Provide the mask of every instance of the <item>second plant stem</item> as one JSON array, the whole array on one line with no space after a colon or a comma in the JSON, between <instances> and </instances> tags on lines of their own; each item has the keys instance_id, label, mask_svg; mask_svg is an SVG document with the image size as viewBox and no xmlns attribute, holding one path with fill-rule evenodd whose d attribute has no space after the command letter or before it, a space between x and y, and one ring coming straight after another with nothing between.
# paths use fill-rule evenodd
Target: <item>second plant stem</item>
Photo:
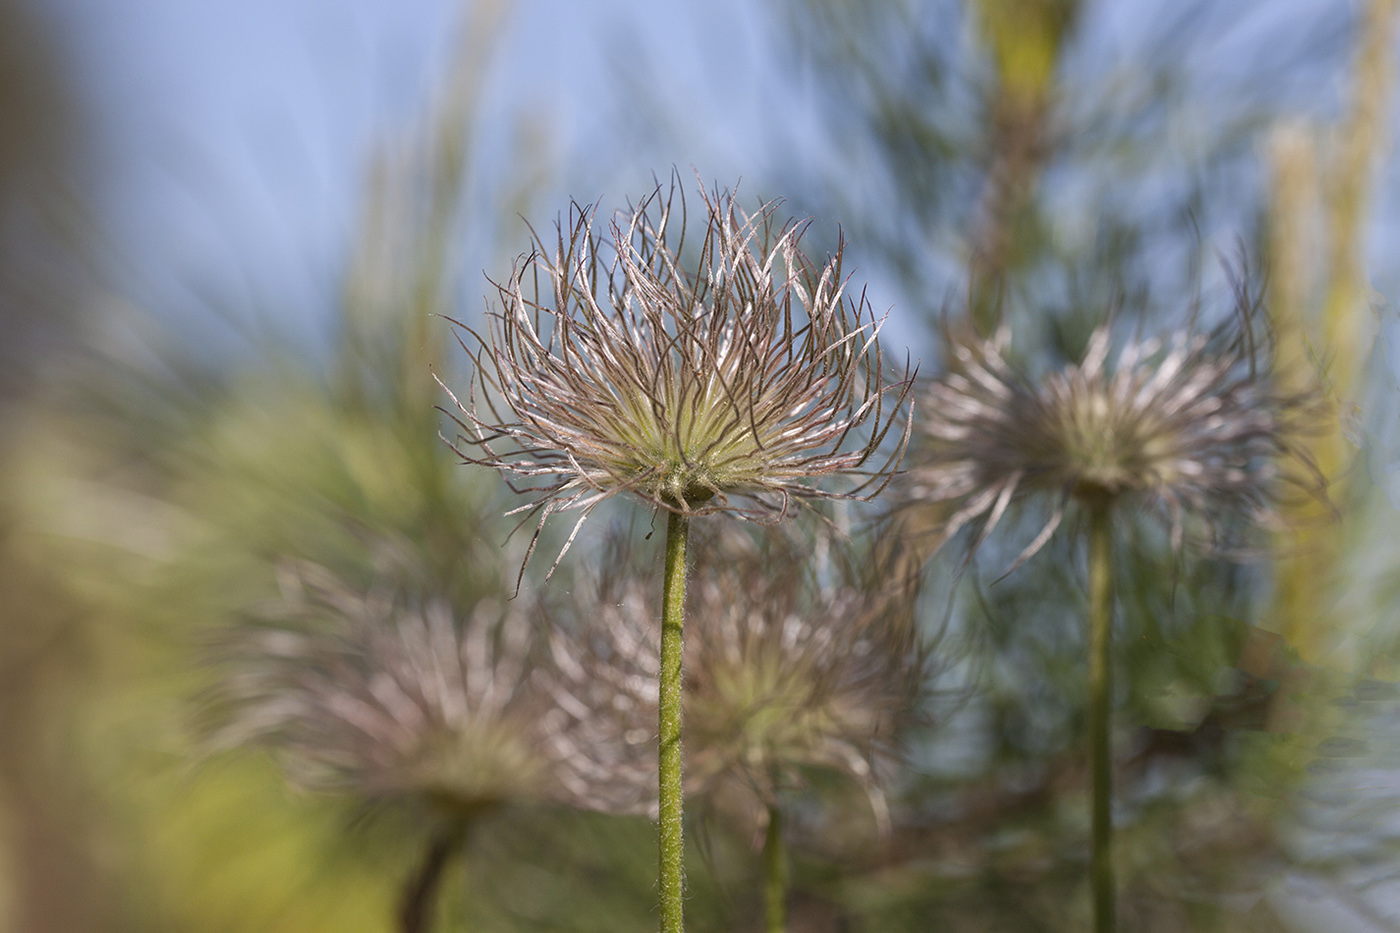
<instances>
[{"instance_id":1,"label":"second plant stem","mask_svg":"<svg viewBox=\"0 0 1400 933\"><path fill-rule=\"evenodd\" d=\"M659 683L659 875L660 933L682 933L684 877L682 746L682 658L688 518L672 511L668 518L664 578Z\"/></svg>"},{"instance_id":2,"label":"second plant stem","mask_svg":"<svg viewBox=\"0 0 1400 933\"><path fill-rule=\"evenodd\" d=\"M1111 637L1112 631L1111 540L1111 515L1105 506L1093 508L1090 519L1089 564L1089 611L1090 645L1089 674L1089 722L1092 783L1092 841L1091 874L1095 933L1112 933L1115 929L1115 892L1112 857L1112 765L1110 720L1112 697Z\"/></svg>"},{"instance_id":3,"label":"second plant stem","mask_svg":"<svg viewBox=\"0 0 1400 933\"><path fill-rule=\"evenodd\" d=\"M786 907L788 880L788 868L782 835L782 816L780 807L775 803L769 805L768 824L763 853L764 871L765 933L787 933L787 911Z\"/></svg>"},{"instance_id":4,"label":"second plant stem","mask_svg":"<svg viewBox=\"0 0 1400 933\"><path fill-rule=\"evenodd\" d=\"M443 830L431 840L421 865L408 880L399 905L398 928L401 933L426 933L430 930L437 896L446 867L465 839L467 828L465 821Z\"/></svg>"}]
</instances>

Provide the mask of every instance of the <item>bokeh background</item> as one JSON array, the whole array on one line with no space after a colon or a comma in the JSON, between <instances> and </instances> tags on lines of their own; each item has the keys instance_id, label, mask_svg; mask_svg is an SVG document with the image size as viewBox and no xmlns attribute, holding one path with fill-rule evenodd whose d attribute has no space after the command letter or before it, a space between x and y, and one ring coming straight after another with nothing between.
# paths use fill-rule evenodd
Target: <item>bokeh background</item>
<instances>
[{"instance_id":1,"label":"bokeh background","mask_svg":"<svg viewBox=\"0 0 1400 933\"><path fill-rule=\"evenodd\" d=\"M676 171L815 218L809 244L828 250L845 233L848 267L888 319L888 347L936 373L943 313L1001 314L1026 358L1071 360L1112 307L1156 330L1225 309L1222 255L1267 283L1280 359L1322 380L1338 413L1310 446L1333 483L1334 515L1304 515L1268 561L1177 560L1148 541L1119 600L1120 853L1125 930L1400 930L1400 318L1395 0L1051 0L563 2L559 0L206 0L3 0L0 28L0 928L16 931L383 931L419 843L392 819L366 819L350 802L291 790L267 755L206 753L196 723L208 637L275 592L278 561L298 557L353 573L370 565L367 538L410 542L429 576L465 599L499 582L481 563L519 561L497 476L459 465L437 436L439 387L465 370L441 313L472 322L534 227L546 231L570 200L616 208ZM793 931L1070 930L1086 928L1082 596L1073 543L1059 543L995 586L1011 544L960 575L931 563L922 621L940 656L904 766L891 778L892 831L876 839L855 801L825 801L794 852ZM444 891L442 929L623 931L652 929L654 834L646 820L527 808L507 809L476 835ZM757 929L756 852L744 831L708 824L696 833L688 920L696 931Z\"/></svg>"}]
</instances>

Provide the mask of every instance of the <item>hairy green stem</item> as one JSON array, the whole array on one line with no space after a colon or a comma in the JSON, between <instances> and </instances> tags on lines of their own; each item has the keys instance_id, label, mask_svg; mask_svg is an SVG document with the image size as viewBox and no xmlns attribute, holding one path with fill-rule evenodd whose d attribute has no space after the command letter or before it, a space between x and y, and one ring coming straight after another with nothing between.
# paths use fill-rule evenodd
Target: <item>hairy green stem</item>
<instances>
[{"instance_id":1,"label":"hairy green stem","mask_svg":"<svg viewBox=\"0 0 1400 933\"><path fill-rule=\"evenodd\" d=\"M659 680L659 890L660 933L682 933L684 873L682 751L682 656L688 522L685 516L671 511L668 520L667 531Z\"/></svg>"},{"instance_id":2,"label":"hairy green stem","mask_svg":"<svg viewBox=\"0 0 1400 933\"><path fill-rule=\"evenodd\" d=\"M403 933L426 933L431 927L436 899L444 871L451 858L464 839L466 826L458 825L442 831L431 840L421 865L408 879L400 904L398 929Z\"/></svg>"},{"instance_id":3,"label":"hairy green stem","mask_svg":"<svg viewBox=\"0 0 1400 933\"><path fill-rule=\"evenodd\" d=\"M1090 753L1092 777L1092 880L1095 933L1112 933L1115 929L1115 894L1111 844L1112 762L1110 728L1112 692L1111 639L1112 628L1111 533L1110 511L1103 505L1094 508L1091 517L1089 563L1089 619L1090 627L1089 702Z\"/></svg>"},{"instance_id":4,"label":"hairy green stem","mask_svg":"<svg viewBox=\"0 0 1400 933\"><path fill-rule=\"evenodd\" d=\"M768 824L763 852L764 872L765 933L787 933L787 911L788 867L782 835L782 816L780 807L775 803L768 807Z\"/></svg>"}]
</instances>

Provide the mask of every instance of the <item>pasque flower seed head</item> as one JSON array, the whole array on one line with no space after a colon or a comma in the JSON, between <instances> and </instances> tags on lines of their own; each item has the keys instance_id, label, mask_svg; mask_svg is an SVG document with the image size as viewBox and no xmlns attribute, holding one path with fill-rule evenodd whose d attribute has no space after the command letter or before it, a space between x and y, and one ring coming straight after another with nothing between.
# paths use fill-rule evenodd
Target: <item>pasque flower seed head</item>
<instances>
[{"instance_id":1,"label":"pasque flower seed head","mask_svg":"<svg viewBox=\"0 0 1400 933\"><path fill-rule=\"evenodd\" d=\"M886 379L878 337L882 324L865 300L848 295L840 250L823 264L812 263L798 248L807 224L775 225L776 202L746 214L728 192L701 193L706 220L699 243L687 243L684 192L673 182L599 228L596 211L575 205L552 246L536 237L536 249L519 260L510 278L497 286L500 306L490 312L484 335L462 325L476 374L471 395L452 412L461 431L453 445L466 462L493 466L530 500L516 511L540 514L539 528L556 511L582 509L575 532L597 504L619 493L631 493L657 508L689 516L725 511L760 523L780 520L796 502L823 497L867 497L882 487L893 471L904 441L875 469L868 468L900 410L910 382ZM815 483L833 474L855 474L860 482L842 492Z\"/></svg>"},{"instance_id":2,"label":"pasque flower seed head","mask_svg":"<svg viewBox=\"0 0 1400 933\"><path fill-rule=\"evenodd\" d=\"M1027 559L1049 540L1071 501L1144 505L1162 514L1170 527L1173 546L1180 549L1188 522L1214 547L1233 526L1276 523L1278 502L1288 489L1319 495L1324 483L1296 441L1317 420L1317 396L1285 391L1273 378L1252 318L1254 307L1242 293L1237 315L1209 335L1182 329L1165 339L1133 339L1114 356L1108 327L1095 330L1082 361L1034 381L1013 370L1006 357L1007 330L986 341L949 334L949 369L923 389L904 497L906 508L941 510L934 524L942 541L970 523L978 523L975 548L1019 498L1041 495L1051 503L1050 517L1016 562Z\"/></svg>"},{"instance_id":3,"label":"pasque flower seed head","mask_svg":"<svg viewBox=\"0 0 1400 933\"><path fill-rule=\"evenodd\" d=\"M539 714L539 701L528 688L529 629L525 620L489 600L478 605L470 618L459 618L446 601L381 587L365 593L316 565L297 564L284 569L284 595L225 636L215 659L221 676L210 697L215 745L265 747L274 753L292 781L308 789L347 795L369 805L409 804L460 816L503 802L536 800L549 795L549 767L531 730Z\"/></svg>"},{"instance_id":4,"label":"pasque flower seed head","mask_svg":"<svg viewBox=\"0 0 1400 933\"><path fill-rule=\"evenodd\" d=\"M835 566L823 579L812 547L772 530L753 536L733 528L719 529L700 549L688 598L689 639L685 642L687 792L721 796L755 814L776 803L781 792L798 786L809 768L845 775L864 789L882 823L886 813L876 773L878 762L894 756L899 727L913 713L928 669L928 656L915 631L912 582L890 573L862 573L860 568ZM552 609L552 670L546 675L557 707L547 715L559 720L552 757L564 762L577 805L614 812L643 810L655 804L656 747L653 740L658 660L650 586L615 539L596 587L576 587L566 604Z\"/></svg>"}]
</instances>

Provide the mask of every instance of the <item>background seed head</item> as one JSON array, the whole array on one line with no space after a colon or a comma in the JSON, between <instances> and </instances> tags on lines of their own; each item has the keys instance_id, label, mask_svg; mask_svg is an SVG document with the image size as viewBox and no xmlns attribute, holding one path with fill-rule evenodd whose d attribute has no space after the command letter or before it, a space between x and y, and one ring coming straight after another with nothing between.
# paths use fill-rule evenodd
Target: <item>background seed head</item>
<instances>
[{"instance_id":1,"label":"background seed head","mask_svg":"<svg viewBox=\"0 0 1400 933\"><path fill-rule=\"evenodd\" d=\"M1203 544L1213 548L1242 526L1277 524L1279 502L1292 494L1321 495L1324 483L1296 441L1316 425L1322 402L1315 393L1285 391L1274 378L1254 306L1242 294L1237 316L1208 335L1185 328L1165 338L1130 339L1114 357L1107 326L1093 333L1083 360L1035 381L1014 370L1005 355L1009 334L1005 329L989 340L970 338L948 328L949 364L946 372L923 387L916 436L904 486L903 509L938 513L928 524L943 542L968 523L978 524L974 547L998 524L1013 501L1041 495L1051 503L1051 516L1018 561L1026 559L1047 542L1071 502L1145 506L1165 517L1178 550L1188 526L1200 530Z\"/></svg>"},{"instance_id":2,"label":"background seed head","mask_svg":"<svg viewBox=\"0 0 1400 933\"><path fill-rule=\"evenodd\" d=\"M895 579L843 565L823 541L802 543L775 531L755 536L730 527L702 542L688 591L685 655L686 788L750 813L755 826L758 812L776 803L781 793L803 786L810 770L833 772L854 780L867 794L879 820L887 817L877 770L896 755L900 726L915 713L929 658L914 629L911 588ZM585 774L576 782L584 802L606 810L625 797L632 811L655 807L656 779L655 723L659 636L651 584L615 542L597 591L581 593L554 619L552 688L559 697L559 714L588 721L567 734L589 740L612 759L596 773L617 776L616 761L626 759L630 788L606 781L596 790ZM587 754L557 756L582 762Z\"/></svg>"},{"instance_id":3,"label":"background seed head","mask_svg":"<svg viewBox=\"0 0 1400 933\"><path fill-rule=\"evenodd\" d=\"M549 794L548 763L537 749L531 730L539 704L528 688L529 629L523 619L490 600L478 604L468 619L457 616L446 600L399 591L390 584L367 592L349 585L320 566L299 564L284 567L282 596L224 638L215 657L221 679L208 697L213 739L217 747L249 746L271 749L291 780L306 789L349 795L368 805L408 804L448 815L466 815L501 803L537 800Z\"/></svg>"}]
</instances>

